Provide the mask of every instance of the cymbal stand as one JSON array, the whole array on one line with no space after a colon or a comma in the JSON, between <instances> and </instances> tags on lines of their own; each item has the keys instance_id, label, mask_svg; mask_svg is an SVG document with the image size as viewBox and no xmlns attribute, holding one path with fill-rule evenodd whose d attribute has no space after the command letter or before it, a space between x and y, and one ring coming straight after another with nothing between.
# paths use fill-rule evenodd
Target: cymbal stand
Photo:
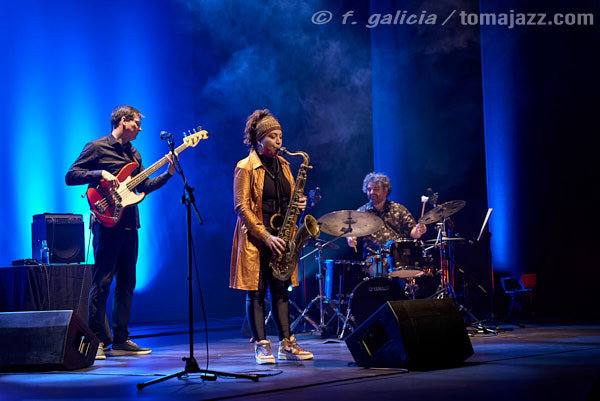
<instances>
[{"instance_id":1,"label":"cymbal stand","mask_svg":"<svg viewBox=\"0 0 600 401\"><path fill-rule=\"evenodd\" d=\"M343 315L339 311L338 307L334 306L324 293L325 287L325 272L322 254L324 247L334 241L340 238L339 236L323 244L319 243L315 249L302 257L301 260L318 251L316 258L318 263L318 272L316 275L317 281L318 279L319 292L317 296L311 300L302 312L294 321L290 326L292 331L295 329L302 319L306 319L316 330L320 332L322 338L326 338L326 329L331 322L336 316L332 316L326 324L325 319L325 305L329 304L336 313L337 317L344 320ZM307 316L308 311L318 300L319 314L319 323L318 325Z\"/></svg>"},{"instance_id":2,"label":"cymbal stand","mask_svg":"<svg viewBox=\"0 0 600 401\"><path fill-rule=\"evenodd\" d=\"M433 248L439 248L440 256L440 283L437 291L428 298L440 299L445 298L456 298L451 283L451 268L452 270L451 261L448 255L452 246L450 243L446 248L447 243L443 240L446 236L446 218L442 218L440 222L436 223L437 229L437 234L436 241L432 247Z\"/></svg>"},{"instance_id":3,"label":"cymbal stand","mask_svg":"<svg viewBox=\"0 0 600 401\"><path fill-rule=\"evenodd\" d=\"M494 333L494 331L488 328L463 304L458 302L453 286L453 275L455 267L454 262L454 245L450 242L443 241L447 237L446 224L449 217L442 217L441 221L436 224L438 231L436 241L433 247L439 247L440 253L440 284L437 291L428 298L439 299L449 298L453 299L460 312L467 314L471 322L471 326L486 333Z\"/></svg>"}]
</instances>

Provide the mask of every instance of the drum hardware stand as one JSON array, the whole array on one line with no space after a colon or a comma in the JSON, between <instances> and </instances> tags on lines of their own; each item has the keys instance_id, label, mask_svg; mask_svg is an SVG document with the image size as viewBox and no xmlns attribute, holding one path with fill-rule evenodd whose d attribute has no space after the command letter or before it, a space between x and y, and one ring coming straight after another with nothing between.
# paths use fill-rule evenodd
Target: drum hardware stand
<instances>
[{"instance_id":1,"label":"drum hardware stand","mask_svg":"<svg viewBox=\"0 0 600 401\"><path fill-rule=\"evenodd\" d=\"M324 247L340 238L342 236L339 236L323 244L318 243L316 249L302 256L301 260L316 252L317 252L318 272L316 276L319 287L319 292L317 296L311 300L299 316L294 321L290 326L292 331L295 329L302 319L306 319L314 327L316 331L320 331L322 339L327 337L326 329L336 316L344 321L344 318L337 307L324 295L324 285L325 278L323 264L322 253ZM306 315L312 306L318 300L319 312L319 323L318 325ZM331 317L328 322L325 322L325 304L329 304L337 315Z\"/></svg>"},{"instance_id":2,"label":"drum hardware stand","mask_svg":"<svg viewBox=\"0 0 600 401\"><path fill-rule=\"evenodd\" d=\"M374 260L376 260L376 267L375 272L373 277L384 277L387 275L384 271L384 257L386 257L384 246L380 245L379 246L377 250L376 256L374 256ZM384 250L384 252L381 251Z\"/></svg>"},{"instance_id":3,"label":"drum hardware stand","mask_svg":"<svg viewBox=\"0 0 600 401\"><path fill-rule=\"evenodd\" d=\"M265 301L269 304L269 311L266 317L265 318L265 327L266 327L270 320L273 319L272 305L270 299L266 299ZM319 328L318 326L309 316L305 315L304 318L307 322L311 324L317 331ZM289 305L294 307L295 308L297 312L301 314L303 311L295 302L290 299L289 301ZM255 339L251 338L251 342Z\"/></svg>"},{"instance_id":4,"label":"drum hardware stand","mask_svg":"<svg viewBox=\"0 0 600 401\"><path fill-rule=\"evenodd\" d=\"M348 302L348 307L346 313L346 315L342 329L338 337L340 339L344 339L345 332L347 327L351 332L354 329L347 324L353 319L353 318L351 314L351 310L353 295L355 294L350 294L350 296Z\"/></svg>"},{"instance_id":5,"label":"drum hardware stand","mask_svg":"<svg viewBox=\"0 0 600 401\"><path fill-rule=\"evenodd\" d=\"M212 381L216 380L218 376L224 376L238 378L245 378L258 382L259 376L255 374L238 374L208 370L200 369L194 355L193 324L193 245L191 208L192 204L200 225L204 225L202 219L198 211L193 193L194 189L188 185L182 168L177 157L175 159L176 170L182 178L184 186L184 193L182 197L182 202L186 207L187 240L188 250L188 304L189 344L189 357L183 357L182 360L185 364L184 370L146 382L137 384L137 389L140 390L150 385L164 381L176 377L179 379L184 376L189 374L200 373L203 379ZM172 138L172 134L167 134L168 144L171 149L172 154L175 154L174 145Z\"/></svg>"},{"instance_id":6,"label":"drum hardware stand","mask_svg":"<svg viewBox=\"0 0 600 401\"><path fill-rule=\"evenodd\" d=\"M471 326L478 330L486 334L497 334L497 331L486 326L471 311L471 310L461 303L459 303L453 288L452 275L454 268L453 244L448 244L443 240L446 236L446 221L450 219L447 217L442 217L441 222L437 223L438 232L436 242L433 247L439 246L440 250L440 267L441 279L438 291L429 297L431 299L438 299L449 298L453 299L460 312L468 315L471 321Z\"/></svg>"},{"instance_id":7,"label":"drum hardware stand","mask_svg":"<svg viewBox=\"0 0 600 401\"><path fill-rule=\"evenodd\" d=\"M376 266L374 271L373 278L380 277L385 277L383 270L383 262L382 245L379 245L377 250L373 257L374 262ZM345 317L342 319L344 323L341 331L338 338L343 340L345 332L347 328L351 330L353 329L347 324L353 321L353 317L351 313L352 300L354 295L352 292L348 300L348 305ZM368 248L372 253L375 249Z\"/></svg>"},{"instance_id":8,"label":"drum hardware stand","mask_svg":"<svg viewBox=\"0 0 600 401\"><path fill-rule=\"evenodd\" d=\"M415 277L408 279L405 285L405 293L410 297L408 298L413 300L416 299L416 291L417 293L419 287L416 283L416 277Z\"/></svg>"},{"instance_id":9,"label":"drum hardware stand","mask_svg":"<svg viewBox=\"0 0 600 401\"><path fill-rule=\"evenodd\" d=\"M440 271L441 277L439 286L437 291L428 298L437 299L447 298L449 297L454 299L455 295L450 282L450 258L447 251L446 244L443 239L446 237L446 233L445 226L447 218L442 217L441 222L436 223L438 233L437 234L436 241L432 248L439 247L440 253Z\"/></svg>"},{"instance_id":10,"label":"drum hardware stand","mask_svg":"<svg viewBox=\"0 0 600 401\"><path fill-rule=\"evenodd\" d=\"M384 224L383 220L373 214L364 211L350 210L342 210L329 213L321 217L318 221L321 227L321 231L337 237L333 241L341 237L362 237L373 233L380 229ZM319 299L322 306L323 300L329 301L323 294L323 272L322 259L319 258L320 295L311 302L311 303ZM339 339L343 338L343 333L348 324L350 303L351 303L352 295L348 302L348 308L345 318L336 307L334 309L338 318L342 320L344 324ZM324 326L323 317L323 311L321 306L321 325Z\"/></svg>"}]
</instances>

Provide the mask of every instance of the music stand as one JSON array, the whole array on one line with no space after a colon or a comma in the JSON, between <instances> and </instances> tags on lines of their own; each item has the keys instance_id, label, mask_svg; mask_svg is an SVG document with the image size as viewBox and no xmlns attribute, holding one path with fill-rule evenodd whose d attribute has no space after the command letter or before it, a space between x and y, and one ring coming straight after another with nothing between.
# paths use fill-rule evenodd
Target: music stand
<instances>
[{"instance_id":1,"label":"music stand","mask_svg":"<svg viewBox=\"0 0 600 401\"><path fill-rule=\"evenodd\" d=\"M494 298L495 294L494 287L495 289L494 280L494 273L492 261L491 240L491 233L488 228L487 232L485 229L489 221L493 208L489 208L487 212L478 237L476 241L478 244L483 237L486 241L487 250L489 275L490 289L490 310L489 319L483 321L489 321L488 325L495 326L499 323L504 323L516 326L522 328L526 327L523 324L496 320L494 312Z\"/></svg>"}]
</instances>

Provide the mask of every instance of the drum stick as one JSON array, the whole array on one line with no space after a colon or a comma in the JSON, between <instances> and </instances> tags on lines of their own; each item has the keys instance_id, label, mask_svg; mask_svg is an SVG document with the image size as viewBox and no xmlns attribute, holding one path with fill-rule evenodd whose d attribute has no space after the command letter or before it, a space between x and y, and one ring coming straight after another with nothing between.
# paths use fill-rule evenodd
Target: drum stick
<instances>
[{"instance_id":1,"label":"drum stick","mask_svg":"<svg viewBox=\"0 0 600 401\"><path fill-rule=\"evenodd\" d=\"M421 218L423 218L424 214L425 206L427 202L430 199L426 196L421 196L421 202L423 203L422 208Z\"/></svg>"}]
</instances>

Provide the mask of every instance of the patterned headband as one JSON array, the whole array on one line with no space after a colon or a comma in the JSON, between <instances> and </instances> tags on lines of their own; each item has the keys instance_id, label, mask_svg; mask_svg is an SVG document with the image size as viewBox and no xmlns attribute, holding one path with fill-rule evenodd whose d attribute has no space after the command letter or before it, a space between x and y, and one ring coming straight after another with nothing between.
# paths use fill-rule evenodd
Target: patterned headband
<instances>
[{"instance_id":1,"label":"patterned headband","mask_svg":"<svg viewBox=\"0 0 600 401\"><path fill-rule=\"evenodd\" d=\"M261 141L267 134L275 130L281 130L281 127L279 123L275 118L271 116L267 116L258 123L256 127L257 136L257 141Z\"/></svg>"}]
</instances>

